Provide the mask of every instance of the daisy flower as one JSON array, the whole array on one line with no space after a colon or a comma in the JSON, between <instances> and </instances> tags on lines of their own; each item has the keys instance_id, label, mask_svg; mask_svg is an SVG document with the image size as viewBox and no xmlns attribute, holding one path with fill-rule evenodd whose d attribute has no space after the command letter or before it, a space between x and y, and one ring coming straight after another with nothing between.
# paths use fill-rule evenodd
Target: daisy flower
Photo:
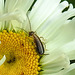
<instances>
[{"instance_id":1,"label":"daisy flower","mask_svg":"<svg viewBox=\"0 0 75 75\"><path fill-rule=\"evenodd\" d=\"M68 4L68 2L66 1L61 2L61 0L51 0L53 1L47 0L38 0L34 3L34 1L35 0L0 0L0 60L0 75L70 75L68 74L73 75L75 72L75 64L71 64L70 66L70 60L75 60L75 32L74 26L75 22L75 18L74 17L71 21L70 18L74 16L75 16L75 10L72 5L73 4ZM31 32L32 31L36 33L33 35L37 35L40 40L41 46L38 44L37 45L33 36L29 36L29 32ZM40 48L43 44L44 50L44 54L40 54L39 52L43 49L39 50L37 46L39 46ZM68 10L66 11L63 10L67 7L68 7ZM33 4L33 7L31 8L31 7ZM31 10L29 10L30 8L32 9Z\"/></svg>"}]
</instances>

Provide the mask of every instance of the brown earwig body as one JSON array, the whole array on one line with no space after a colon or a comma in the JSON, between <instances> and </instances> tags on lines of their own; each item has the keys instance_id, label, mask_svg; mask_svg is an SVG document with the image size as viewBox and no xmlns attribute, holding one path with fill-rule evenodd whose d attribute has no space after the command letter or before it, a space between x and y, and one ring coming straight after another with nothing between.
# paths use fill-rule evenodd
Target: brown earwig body
<instances>
[{"instance_id":1,"label":"brown earwig body","mask_svg":"<svg viewBox=\"0 0 75 75\"><path fill-rule=\"evenodd\" d=\"M31 31L30 33L29 31L29 36L33 36L35 44L36 44L36 49L38 53L42 55L43 53L44 55L44 48L42 43L40 39L35 33L36 32Z\"/></svg>"}]
</instances>

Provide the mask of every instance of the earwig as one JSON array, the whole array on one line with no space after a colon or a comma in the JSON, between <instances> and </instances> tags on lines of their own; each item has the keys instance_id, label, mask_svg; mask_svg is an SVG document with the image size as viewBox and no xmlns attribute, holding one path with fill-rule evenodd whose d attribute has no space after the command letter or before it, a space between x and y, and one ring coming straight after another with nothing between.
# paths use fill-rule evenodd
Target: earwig
<instances>
[{"instance_id":1,"label":"earwig","mask_svg":"<svg viewBox=\"0 0 75 75\"><path fill-rule=\"evenodd\" d=\"M36 48L37 52L41 55L44 54L44 47L40 39L35 33L36 32L31 31L30 33L29 31L29 36L33 36L35 44L36 44Z\"/></svg>"}]
</instances>

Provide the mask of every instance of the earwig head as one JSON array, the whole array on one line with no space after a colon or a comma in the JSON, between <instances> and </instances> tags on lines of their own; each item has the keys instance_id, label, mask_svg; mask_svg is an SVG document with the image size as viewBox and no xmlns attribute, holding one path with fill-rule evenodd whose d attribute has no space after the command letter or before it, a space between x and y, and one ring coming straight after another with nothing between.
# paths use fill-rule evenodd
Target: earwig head
<instances>
[{"instance_id":1,"label":"earwig head","mask_svg":"<svg viewBox=\"0 0 75 75\"><path fill-rule=\"evenodd\" d=\"M32 31L30 33L29 31L29 36L31 36L35 33Z\"/></svg>"}]
</instances>

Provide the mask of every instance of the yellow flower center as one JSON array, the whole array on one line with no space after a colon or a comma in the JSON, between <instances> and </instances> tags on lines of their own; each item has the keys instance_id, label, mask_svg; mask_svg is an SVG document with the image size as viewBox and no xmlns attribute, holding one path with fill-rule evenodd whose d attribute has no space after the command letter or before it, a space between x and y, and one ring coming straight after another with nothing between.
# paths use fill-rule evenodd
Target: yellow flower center
<instances>
[{"instance_id":1,"label":"yellow flower center","mask_svg":"<svg viewBox=\"0 0 75 75\"><path fill-rule=\"evenodd\" d=\"M32 37L28 37L24 32L14 33L16 32L8 32L5 30L2 31L4 32L0 32L0 60L4 55L6 56L6 60L0 67L0 75L38 75L40 70L39 61L40 56L38 54L36 51L36 46L34 42L34 39Z\"/></svg>"}]
</instances>

